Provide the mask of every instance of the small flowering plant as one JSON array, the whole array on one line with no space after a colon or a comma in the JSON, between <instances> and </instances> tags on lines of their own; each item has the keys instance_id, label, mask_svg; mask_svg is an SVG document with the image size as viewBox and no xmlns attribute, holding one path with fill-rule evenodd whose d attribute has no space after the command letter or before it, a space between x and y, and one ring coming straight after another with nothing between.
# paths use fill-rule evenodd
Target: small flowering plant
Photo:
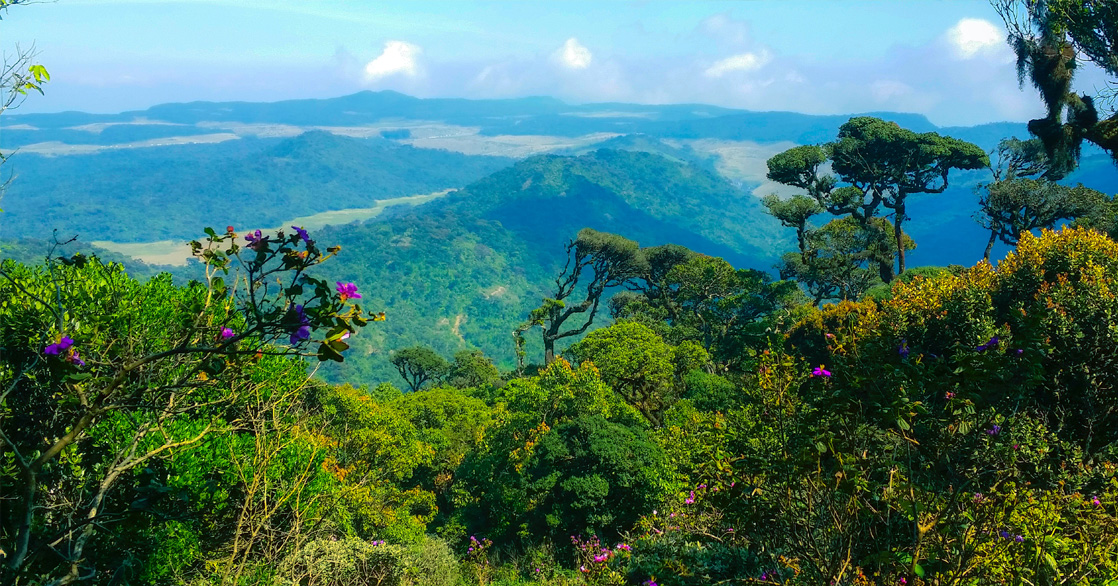
<instances>
[{"instance_id":1,"label":"small flowering plant","mask_svg":"<svg viewBox=\"0 0 1118 586\"><path fill-rule=\"evenodd\" d=\"M227 296L235 302L228 306L252 306L252 311L241 312L245 324L235 331L226 324L219 326L219 339L226 345L253 352L276 352L268 347L282 342L290 348L279 352L316 356L321 360L343 361L342 353L350 347L345 340L370 321L382 321L384 313L368 314L355 301L362 298L357 284L337 282L332 289L325 280L310 275L313 268L328 260L340 251L340 245L321 250L303 227L292 226L292 233L265 234L260 230L249 232L241 239L230 225L224 234L206 228L207 240L190 242L194 256L206 265L206 279L217 296ZM310 351L316 341L318 347Z\"/></svg>"}]
</instances>

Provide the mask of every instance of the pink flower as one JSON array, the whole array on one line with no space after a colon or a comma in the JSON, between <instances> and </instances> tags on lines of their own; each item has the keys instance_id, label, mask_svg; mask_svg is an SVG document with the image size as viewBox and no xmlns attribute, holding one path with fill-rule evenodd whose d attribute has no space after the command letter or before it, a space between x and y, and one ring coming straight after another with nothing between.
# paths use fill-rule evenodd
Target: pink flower
<instances>
[{"instance_id":1,"label":"pink flower","mask_svg":"<svg viewBox=\"0 0 1118 586\"><path fill-rule=\"evenodd\" d=\"M342 301L346 301L348 299L359 299L362 297L357 291L357 286L353 283L346 283L336 282L337 286L336 289Z\"/></svg>"},{"instance_id":2,"label":"pink flower","mask_svg":"<svg viewBox=\"0 0 1118 586\"><path fill-rule=\"evenodd\" d=\"M226 327L221 329L221 336L223 339L227 339L231 338L235 335L232 329Z\"/></svg>"},{"instance_id":3,"label":"pink flower","mask_svg":"<svg viewBox=\"0 0 1118 586\"><path fill-rule=\"evenodd\" d=\"M824 369L822 365L815 368L812 373L812 377L823 377L825 378L833 376L830 371Z\"/></svg>"}]
</instances>

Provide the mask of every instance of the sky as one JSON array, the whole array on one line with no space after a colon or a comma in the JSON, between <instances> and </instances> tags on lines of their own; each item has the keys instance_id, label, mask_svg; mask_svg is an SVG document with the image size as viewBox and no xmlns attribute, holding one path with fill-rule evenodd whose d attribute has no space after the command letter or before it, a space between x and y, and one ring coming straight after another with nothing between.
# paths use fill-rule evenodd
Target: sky
<instances>
[{"instance_id":1,"label":"sky","mask_svg":"<svg viewBox=\"0 0 1118 586\"><path fill-rule=\"evenodd\" d=\"M262 101L333 97L365 90L394 90L421 97L497 98L548 95L570 102L703 103L733 108L831 114L889 111L921 113L940 126L1028 120L1042 114L1039 98L1031 87L1020 88L1002 23L987 1L744 0L735 2L623 1L435 2L340 0L59 0L11 8L0 21L0 44L7 53L33 45L52 76L43 96L31 96L18 112L115 112L144 109L159 103L197 101ZM1105 78L1095 70L1079 74L1081 90L1102 87Z\"/></svg>"}]
</instances>

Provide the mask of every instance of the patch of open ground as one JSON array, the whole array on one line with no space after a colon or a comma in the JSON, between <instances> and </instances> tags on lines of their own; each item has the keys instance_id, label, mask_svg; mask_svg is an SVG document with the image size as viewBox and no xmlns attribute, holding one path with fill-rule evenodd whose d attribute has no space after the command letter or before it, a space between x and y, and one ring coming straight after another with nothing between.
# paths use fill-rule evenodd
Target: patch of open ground
<instances>
[{"instance_id":1,"label":"patch of open ground","mask_svg":"<svg viewBox=\"0 0 1118 586\"><path fill-rule=\"evenodd\" d=\"M310 231L317 230L329 225L342 225L374 218L391 205L418 205L445 195L453 190L448 189L439 192L379 200L374 207L335 210L294 218L277 227L260 229L265 232L288 228L294 224ZM188 242L164 239L163 241L135 243L122 243L110 241L92 241L92 245L137 259L149 264L177 266L185 266L192 258ZM247 230L238 229L238 233L246 233L258 229L251 228Z\"/></svg>"},{"instance_id":2,"label":"patch of open ground","mask_svg":"<svg viewBox=\"0 0 1118 586\"><path fill-rule=\"evenodd\" d=\"M734 141L715 139L699 139L682 141L664 141L675 146L687 144L699 153L716 155L718 159L716 166L718 172L731 181L761 182L760 186L753 190L753 194L759 197L773 193L784 196L799 192L794 188L767 180L767 160L773 156L798 145L789 141L773 143L760 143L749 141Z\"/></svg>"}]
</instances>

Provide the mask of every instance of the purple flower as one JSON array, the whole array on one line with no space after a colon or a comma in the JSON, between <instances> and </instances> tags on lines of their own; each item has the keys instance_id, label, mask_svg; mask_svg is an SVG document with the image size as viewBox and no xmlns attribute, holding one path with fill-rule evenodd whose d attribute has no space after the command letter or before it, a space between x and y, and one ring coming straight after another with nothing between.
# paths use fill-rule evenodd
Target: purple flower
<instances>
[{"instance_id":1,"label":"purple flower","mask_svg":"<svg viewBox=\"0 0 1118 586\"><path fill-rule=\"evenodd\" d=\"M1020 535L1016 535L1014 538L1014 541L1020 543L1024 542L1025 540L1024 536Z\"/></svg>"},{"instance_id":2,"label":"purple flower","mask_svg":"<svg viewBox=\"0 0 1118 586\"><path fill-rule=\"evenodd\" d=\"M310 321L305 313L303 305L295 305L287 320L294 324L291 329L290 342L292 345L296 345L303 341L308 340L311 332Z\"/></svg>"},{"instance_id":3,"label":"purple flower","mask_svg":"<svg viewBox=\"0 0 1118 586\"><path fill-rule=\"evenodd\" d=\"M295 226L290 226L302 240L308 245L312 244L314 242L310 239L306 230L301 227Z\"/></svg>"},{"instance_id":4,"label":"purple flower","mask_svg":"<svg viewBox=\"0 0 1118 586\"><path fill-rule=\"evenodd\" d=\"M994 348L998 346L1000 342L999 337L995 335L989 339L986 343L980 345L975 348L975 351L980 352L984 352L987 350Z\"/></svg>"},{"instance_id":5,"label":"purple flower","mask_svg":"<svg viewBox=\"0 0 1118 586\"><path fill-rule=\"evenodd\" d=\"M903 339L898 347L898 354L903 358L907 358L909 354L909 349L907 344L907 340Z\"/></svg>"},{"instance_id":6,"label":"purple flower","mask_svg":"<svg viewBox=\"0 0 1118 586\"><path fill-rule=\"evenodd\" d=\"M1004 530L999 532L999 537L1006 539L1010 538L1010 534L1006 531L1005 532Z\"/></svg>"},{"instance_id":7,"label":"purple flower","mask_svg":"<svg viewBox=\"0 0 1118 586\"><path fill-rule=\"evenodd\" d=\"M87 364L81 359L77 350L73 350L70 354L67 359L68 361L77 366L84 366Z\"/></svg>"},{"instance_id":8,"label":"purple flower","mask_svg":"<svg viewBox=\"0 0 1118 586\"><path fill-rule=\"evenodd\" d=\"M70 349L74 342L70 337L62 336L59 342L46 346L42 352L46 355L59 356Z\"/></svg>"},{"instance_id":9,"label":"purple flower","mask_svg":"<svg viewBox=\"0 0 1118 586\"><path fill-rule=\"evenodd\" d=\"M220 334L223 339L227 339L231 338L235 335L232 329L226 327L221 329L221 334Z\"/></svg>"},{"instance_id":10,"label":"purple flower","mask_svg":"<svg viewBox=\"0 0 1118 586\"><path fill-rule=\"evenodd\" d=\"M652 579L645 581L642 586L658 586L658 584L653 580Z\"/></svg>"},{"instance_id":11,"label":"purple flower","mask_svg":"<svg viewBox=\"0 0 1118 586\"><path fill-rule=\"evenodd\" d=\"M1014 355L1019 357L1023 355L1024 350L1022 349L1016 349L1012 351Z\"/></svg>"},{"instance_id":12,"label":"purple flower","mask_svg":"<svg viewBox=\"0 0 1118 586\"><path fill-rule=\"evenodd\" d=\"M990 428L986 430L986 433L991 436L1000 434L1002 427L994 423Z\"/></svg>"},{"instance_id":13,"label":"purple flower","mask_svg":"<svg viewBox=\"0 0 1118 586\"><path fill-rule=\"evenodd\" d=\"M357 291L357 286L353 283L346 283L336 282L337 285L336 289L342 301L349 299L359 299L362 297Z\"/></svg>"},{"instance_id":14,"label":"purple flower","mask_svg":"<svg viewBox=\"0 0 1118 586\"><path fill-rule=\"evenodd\" d=\"M1101 507L1102 503L1101 502L1097 496L1093 496L1092 501L1091 501L1093 506L1097 507Z\"/></svg>"},{"instance_id":15,"label":"purple flower","mask_svg":"<svg viewBox=\"0 0 1118 586\"><path fill-rule=\"evenodd\" d=\"M246 234L245 238L249 245L253 250L260 250L268 243L268 237L263 235L261 230L257 229L252 233Z\"/></svg>"},{"instance_id":16,"label":"purple flower","mask_svg":"<svg viewBox=\"0 0 1118 586\"><path fill-rule=\"evenodd\" d=\"M692 490L689 496L686 500L685 498L684 504L693 504L695 501L695 494Z\"/></svg>"},{"instance_id":17,"label":"purple flower","mask_svg":"<svg viewBox=\"0 0 1118 586\"><path fill-rule=\"evenodd\" d=\"M821 364L821 366L815 368L812 373L812 377L831 377L832 373L829 371L824 369Z\"/></svg>"}]
</instances>

